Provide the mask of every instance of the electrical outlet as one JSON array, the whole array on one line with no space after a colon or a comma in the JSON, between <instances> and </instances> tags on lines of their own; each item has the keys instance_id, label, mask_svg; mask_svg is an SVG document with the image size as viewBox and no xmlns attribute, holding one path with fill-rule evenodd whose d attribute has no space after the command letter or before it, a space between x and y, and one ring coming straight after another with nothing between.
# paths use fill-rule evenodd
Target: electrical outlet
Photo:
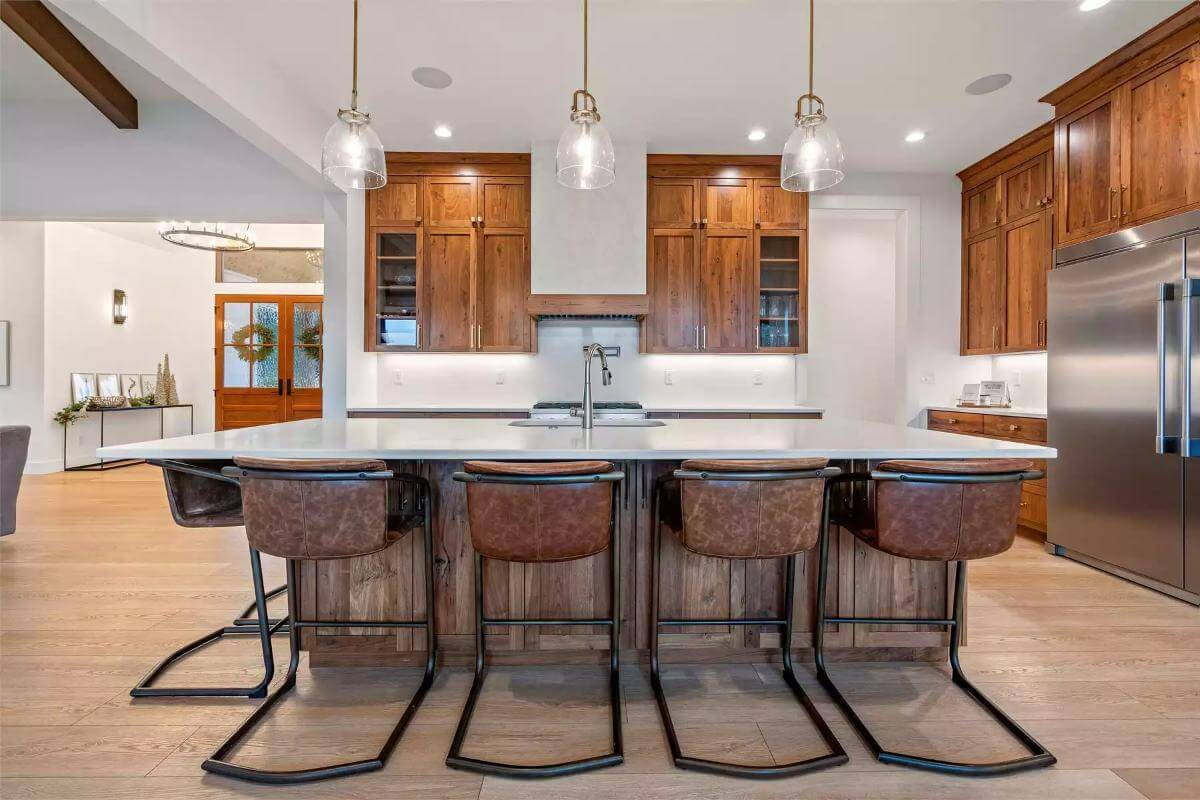
<instances>
[{"instance_id":1,"label":"electrical outlet","mask_svg":"<svg viewBox=\"0 0 1200 800\"><path fill-rule=\"evenodd\" d=\"M753 370L752 373L752 381L753 385L764 385L764 380L762 372L759 370Z\"/></svg>"},{"instance_id":2,"label":"electrical outlet","mask_svg":"<svg viewBox=\"0 0 1200 800\"><path fill-rule=\"evenodd\" d=\"M497 385L501 385L505 384L506 380L506 374L504 370L497 370L495 374L495 382Z\"/></svg>"},{"instance_id":3,"label":"electrical outlet","mask_svg":"<svg viewBox=\"0 0 1200 800\"><path fill-rule=\"evenodd\" d=\"M928 385L933 385L936 383L935 378L935 372L923 372L920 376L920 383Z\"/></svg>"},{"instance_id":4,"label":"electrical outlet","mask_svg":"<svg viewBox=\"0 0 1200 800\"><path fill-rule=\"evenodd\" d=\"M674 370L664 370L663 375L664 385L674 385Z\"/></svg>"},{"instance_id":5,"label":"electrical outlet","mask_svg":"<svg viewBox=\"0 0 1200 800\"><path fill-rule=\"evenodd\" d=\"M402 372L399 370L393 370L393 384L398 385L403 385Z\"/></svg>"}]
</instances>

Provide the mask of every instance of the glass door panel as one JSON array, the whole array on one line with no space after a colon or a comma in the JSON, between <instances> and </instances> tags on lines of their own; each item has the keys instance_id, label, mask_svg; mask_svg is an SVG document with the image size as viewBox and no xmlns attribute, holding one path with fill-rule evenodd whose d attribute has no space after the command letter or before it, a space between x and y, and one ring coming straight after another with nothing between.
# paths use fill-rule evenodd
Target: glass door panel
<instances>
[{"instance_id":1,"label":"glass door panel","mask_svg":"<svg viewBox=\"0 0 1200 800\"><path fill-rule=\"evenodd\" d=\"M289 358L285 380L285 417L288 421L321 417L322 406L323 360L323 319L321 298L303 297L286 297L285 301L286 315L288 323L286 352Z\"/></svg>"},{"instance_id":2,"label":"glass door panel","mask_svg":"<svg viewBox=\"0 0 1200 800\"><path fill-rule=\"evenodd\" d=\"M418 312L419 273L418 233L412 232L376 232L374 241L375 255L375 345L377 349L417 349L420 343Z\"/></svg>"},{"instance_id":3,"label":"glass door panel","mask_svg":"<svg viewBox=\"0 0 1200 800\"><path fill-rule=\"evenodd\" d=\"M757 349L796 351L802 347L802 327L805 311L803 234L792 233L778 234L759 233L757 276L758 282L758 296Z\"/></svg>"}]
</instances>

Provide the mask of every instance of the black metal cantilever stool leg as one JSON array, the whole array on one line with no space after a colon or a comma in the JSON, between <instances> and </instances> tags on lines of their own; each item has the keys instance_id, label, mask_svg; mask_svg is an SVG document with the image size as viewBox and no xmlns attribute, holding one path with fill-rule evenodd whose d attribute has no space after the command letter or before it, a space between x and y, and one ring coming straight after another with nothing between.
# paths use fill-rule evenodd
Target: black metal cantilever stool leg
<instances>
[{"instance_id":1,"label":"black metal cantilever stool leg","mask_svg":"<svg viewBox=\"0 0 1200 800\"><path fill-rule=\"evenodd\" d=\"M827 518L821 538L817 596L818 604L816 627L815 659L818 679L854 727L862 740L880 762L951 774L970 776L992 776L1051 766L1057 760L1047 749L968 680L960 664L960 653L967 568L965 560L957 560L952 617L947 619L912 619L830 616L827 612L825 589L828 581L828 556L831 534ZM901 624L945 627L950 633L949 656L953 683L962 689L1029 752L1028 756L990 763L960 762L895 752L884 748L830 677L825 661L824 636L826 624ZM843 476L843 481L875 479L931 483L964 484L998 482L994 476L959 476L939 480L924 476L908 476L901 478L874 473ZM1040 473L1026 473L1025 477L1040 477ZM1009 475L1005 480L1020 480Z\"/></svg>"},{"instance_id":2,"label":"black metal cantilever stool leg","mask_svg":"<svg viewBox=\"0 0 1200 800\"><path fill-rule=\"evenodd\" d=\"M450 767L488 774L520 778L544 778L568 775L623 764L623 740L620 699L619 646L620 622L620 569L618 531L619 489L612 490L609 544L611 579L611 617L602 619L488 619L484 613L484 557L477 552L475 562L475 583L476 653L474 679L445 763ZM490 626L521 626L586 625L608 627L610 640L609 657L609 695L611 718L611 750L603 755L543 765L512 764L465 756L462 752L474 711L488 672L485 629ZM611 472L595 475L534 476L524 475L485 475L465 472L455 474L455 479L466 482L529 485L557 485L607 481L618 483L624 480L623 472Z\"/></svg>"},{"instance_id":3,"label":"black metal cantilever stool leg","mask_svg":"<svg viewBox=\"0 0 1200 800\"><path fill-rule=\"evenodd\" d=\"M395 475L397 479L416 483L420 486L424 528L426 619L408 621L380 620L332 621L299 618L298 559L286 559L288 610L292 623L289 628L289 662L286 678L251 715L201 766L205 771L262 784L295 784L379 770L384 766L419 708L434 680L437 660L434 591L431 496L428 483L419 476ZM227 758L263 720L275 705L295 687L300 655L300 630L307 628L415 628L425 630L427 649L422 679L400 718L376 755L371 758L297 770L271 770L244 766L230 762ZM265 596L260 567L254 570L256 601L259 606L260 620L264 619ZM259 629L269 651L269 626L260 622ZM252 563L259 562L259 552L251 549ZM391 478L393 473L387 472L373 477ZM325 479L350 479L326 474ZM308 473L319 477L299 479L321 479L321 473ZM262 473L268 478L279 473Z\"/></svg>"},{"instance_id":4,"label":"black metal cantilever stool leg","mask_svg":"<svg viewBox=\"0 0 1200 800\"><path fill-rule=\"evenodd\" d=\"M785 605L783 618L699 620L695 619L660 619L659 589L661 554L662 497L664 485L687 472L680 471L662 476L656 481L653 492L652 511L653 528L651 588L652 625L651 636L651 683L663 723L674 763L679 768L709 773L748 778L781 778L838 766L848 762L848 755L797 679L794 670L790 644L794 630L794 594L798 554L786 555ZM745 765L687 756L683 753L670 712L660 673L659 634L663 627L712 625L775 626L782 628L782 674L785 681L821 736L829 750L827 754L791 763L766 766ZM762 472L723 475L701 473L693 474L690 479L706 480L712 477L737 480L777 480L796 477L795 473ZM827 469L827 473L837 474L837 469ZM826 508L821 515L829 514Z\"/></svg>"},{"instance_id":5,"label":"black metal cantilever stool leg","mask_svg":"<svg viewBox=\"0 0 1200 800\"><path fill-rule=\"evenodd\" d=\"M178 648L153 667L130 691L131 697L265 697L274 673L274 664L268 646L262 648L263 676L257 684L247 687L178 687L154 685L169 669L184 658L217 642L227 636L260 636L258 616L251 617L258 603L255 599L232 622ZM191 481L192 487L206 482L237 486L237 481L213 470L177 461L149 461L153 465L162 467L171 507L175 519L188 527L222 527L241 523L240 512L215 520L203 513L190 512L178 481ZM268 620L271 635L287 633L287 617ZM285 584L265 593L265 598L269 600L287 591ZM261 568L252 557L252 570Z\"/></svg>"}]
</instances>

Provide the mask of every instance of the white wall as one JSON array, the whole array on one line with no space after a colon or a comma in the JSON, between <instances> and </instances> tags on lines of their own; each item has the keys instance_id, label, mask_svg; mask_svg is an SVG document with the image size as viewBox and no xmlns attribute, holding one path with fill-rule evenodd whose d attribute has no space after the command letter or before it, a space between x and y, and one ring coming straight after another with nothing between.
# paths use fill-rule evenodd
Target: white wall
<instances>
[{"instance_id":1,"label":"white wall","mask_svg":"<svg viewBox=\"0 0 1200 800\"><path fill-rule=\"evenodd\" d=\"M62 466L62 429L50 420L55 412L70 402L70 372L154 373L164 354L169 354L182 402L194 404L196 432L211 431L214 423L213 307L215 294L313 294L321 289L309 284L218 284L215 280L215 257L212 253L181 248L162 241L153 223L0 222L4 246L2 319L32 309L14 328L14 344L21 349L22 401L13 401L15 387L0 388L2 419L20 418L33 428L29 471L46 472ZM105 443L158 438L158 411L109 414L105 419ZM255 224L253 229L261 246L322 247L322 225ZM70 429L70 464L91 462L91 451L99 442L99 414L93 414ZM185 434L189 428L187 410L167 410L163 428L167 436ZM112 322L112 290L123 289L128 296L128 319L122 326ZM30 341L35 325L42 342ZM11 312L9 298L23 298ZM25 383L36 374L36 387Z\"/></svg>"},{"instance_id":2,"label":"white wall","mask_svg":"<svg viewBox=\"0 0 1200 800\"><path fill-rule=\"evenodd\" d=\"M811 213L809 246L810 344L807 366L808 403L826 408L829 417L873 420L892 423L897 413L896 359L898 343L896 333L896 281L898 222L896 211L816 210Z\"/></svg>"},{"instance_id":3,"label":"white wall","mask_svg":"<svg viewBox=\"0 0 1200 800\"><path fill-rule=\"evenodd\" d=\"M2 221L0 225L0 320L10 321L9 364L9 386L0 386L0 424L26 424L36 431L44 427L44 403L43 368L44 340L43 317L45 274L44 265L46 232L44 223ZM33 472L49 469L54 461L54 452L46 438L42 436L31 442L28 462Z\"/></svg>"},{"instance_id":4,"label":"white wall","mask_svg":"<svg viewBox=\"0 0 1200 800\"><path fill-rule=\"evenodd\" d=\"M1047 353L1035 353L998 356L993 358L992 379L1009 382L1014 406L1036 409L1046 409L1048 401L1047 388Z\"/></svg>"}]
</instances>

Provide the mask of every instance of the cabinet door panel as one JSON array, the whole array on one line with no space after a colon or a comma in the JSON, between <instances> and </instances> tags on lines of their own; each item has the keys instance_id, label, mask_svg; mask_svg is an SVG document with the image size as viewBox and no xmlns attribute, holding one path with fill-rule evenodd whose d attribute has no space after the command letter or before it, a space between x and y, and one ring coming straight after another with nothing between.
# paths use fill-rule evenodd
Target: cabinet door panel
<instances>
[{"instance_id":1,"label":"cabinet door panel","mask_svg":"<svg viewBox=\"0 0 1200 800\"><path fill-rule=\"evenodd\" d=\"M752 182L747 179L710 179L705 182L703 205L701 212L702 225L709 229L729 229L748 230L753 227L753 191Z\"/></svg>"},{"instance_id":2,"label":"cabinet door panel","mask_svg":"<svg viewBox=\"0 0 1200 800\"><path fill-rule=\"evenodd\" d=\"M759 179L754 181L755 201L755 226L762 229L779 229L792 230L805 228L807 221L807 193L786 191L782 188L778 181Z\"/></svg>"},{"instance_id":3,"label":"cabinet door panel","mask_svg":"<svg viewBox=\"0 0 1200 800\"><path fill-rule=\"evenodd\" d=\"M973 236L996 227L1000 221L1000 190L998 181L993 180L965 194L963 200L963 236Z\"/></svg>"},{"instance_id":4,"label":"cabinet door panel","mask_svg":"<svg viewBox=\"0 0 1200 800\"><path fill-rule=\"evenodd\" d=\"M469 229L462 231L432 231L427 229L424 249L426 264L424 292L427 325L426 342L430 351L468 351L472 349L471 282L474 242L474 233Z\"/></svg>"},{"instance_id":5,"label":"cabinet door panel","mask_svg":"<svg viewBox=\"0 0 1200 800\"><path fill-rule=\"evenodd\" d=\"M1193 82L1194 60L1182 57L1126 84L1124 98L1130 119L1125 130L1121 208L1121 225L1130 225L1180 209L1200 199L1200 193L1197 189L1197 164L1200 160L1197 144L1197 99Z\"/></svg>"},{"instance_id":6,"label":"cabinet door panel","mask_svg":"<svg viewBox=\"0 0 1200 800\"><path fill-rule=\"evenodd\" d=\"M648 227L655 229L680 228L693 228L698 225L700 204L698 181L686 179L652 178L648 182Z\"/></svg>"},{"instance_id":7,"label":"cabinet door panel","mask_svg":"<svg viewBox=\"0 0 1200 800\"><path fill-rule=\"evenodd\" d=\"M428 177L426 181L426 208L429 226L445 228L462 228L469 229L473 227L473 217L478 215L476 203L476 179L472 177Z\"/></svg>"},{"instance_id":8,"label":"cabinet door panel","mask_svg":"<svg viewBox=\"0 0 1200 800\"><path fill-rule=\"evenodd\" d=\"M476 347L481 351L516 352L529 350L530 320L525 309L525 301L529 291L528 242L524 231L505 231L485 230L480 238L478 266L476 273Z\"/></svg>"},{"instance_id":9,"label":"cabinet door panel","mask_svg":"<svg viewBox=\"0 0 1200 800\"><path fill-rule=\"evenodd\" d=\"M1001 288L1002 276L1000 265L1000 237L994 234L966 243L964 253L964 276L962 349L964 354L976 354L996 352L1002 346L1000 329L1002 296Z\"/></svg>"},{"instance_id":10,"label":"cabinet door panel","mask_svg":"<svg viewBox=\"0 0 1200 800\"><path fill-rule=\"evenodd\" d=\"M370 224L374 226L414 226L422 221L422 205L421 178L414 176L389 176L388 183L383 187L368 193L369 202L371 207Z\"/></svg>"},{"instance_id":11,"label":"cabinet door panel","mask_svg":"<svg viewBox=\"0 0 1200 800\"><path fill-rule=\"evenodd\" d=\"M750 233L727 231L709 231L704 234L701 271L701 348L707 352L750 352L753 346L750 340L752 321L750 312L757 299L754 295L755 283L751 265L753 242Z\"/></svg>"},{"instance_id":12,"label":"cabinet door panel","mask_svg":"<svg viewBox=\"0 0 1200 800\"><path fill-rule=\"evenodd\" d=\"M1120 109L1117 94L1113 92L1056 123L1056 150L1055 163L1057 191L1056 245L1060 246L1107 233L1114 229L1118 216L1120 152Z\"/></svg>"},{"instance_id":13,"label":"cabinet door panel","mask_svg":"<svg viewBox=\"0 0 1200 800\"><path fill-rule=\"evenodd\" d=\"M1005 227L1003 244L1005 299L1005 349L1035 350L1044 347L1041 336L1046 306L1046 277L1050 253L1047 230L1048 216L1045 213Z\"/></svg>"},{"instance_id":14,"label":"cabinet door panel","mask_svg":"<svg viewBox=\"0 0 1200 800\"><path fill-rule=\"evenodd\" d=\"M529 227L530 204L528 179L524 178L493 177L480 179L480 213L483 225L487 228L508 228L525 229Z\"/></svg>"},{"instance_id":15,"label":"cabinet door panel","mask_svg":"<svg viewBox=\"0 0 1200 800\"><path fill-rule=\"evenodd\" d=\"M1010 223L1030 215L1040 213L1051 201L1052 195L1051 156L1048 152L1004 174L1001 179L1004 211L1004 222Z\"/></svg>"},{"instance_id":16,"label":"cabinet door panel","mask_svg":"<svg viewBox=\"0 0 1200 800\"><path fill-rule=\"evenodd\" d=\"M647 352L695 352L699 346L699 281L698 270L700 233L695 230L650 230L648 240L648 282L649 311L643 328Z\"/></svg>"}]
</instances>

